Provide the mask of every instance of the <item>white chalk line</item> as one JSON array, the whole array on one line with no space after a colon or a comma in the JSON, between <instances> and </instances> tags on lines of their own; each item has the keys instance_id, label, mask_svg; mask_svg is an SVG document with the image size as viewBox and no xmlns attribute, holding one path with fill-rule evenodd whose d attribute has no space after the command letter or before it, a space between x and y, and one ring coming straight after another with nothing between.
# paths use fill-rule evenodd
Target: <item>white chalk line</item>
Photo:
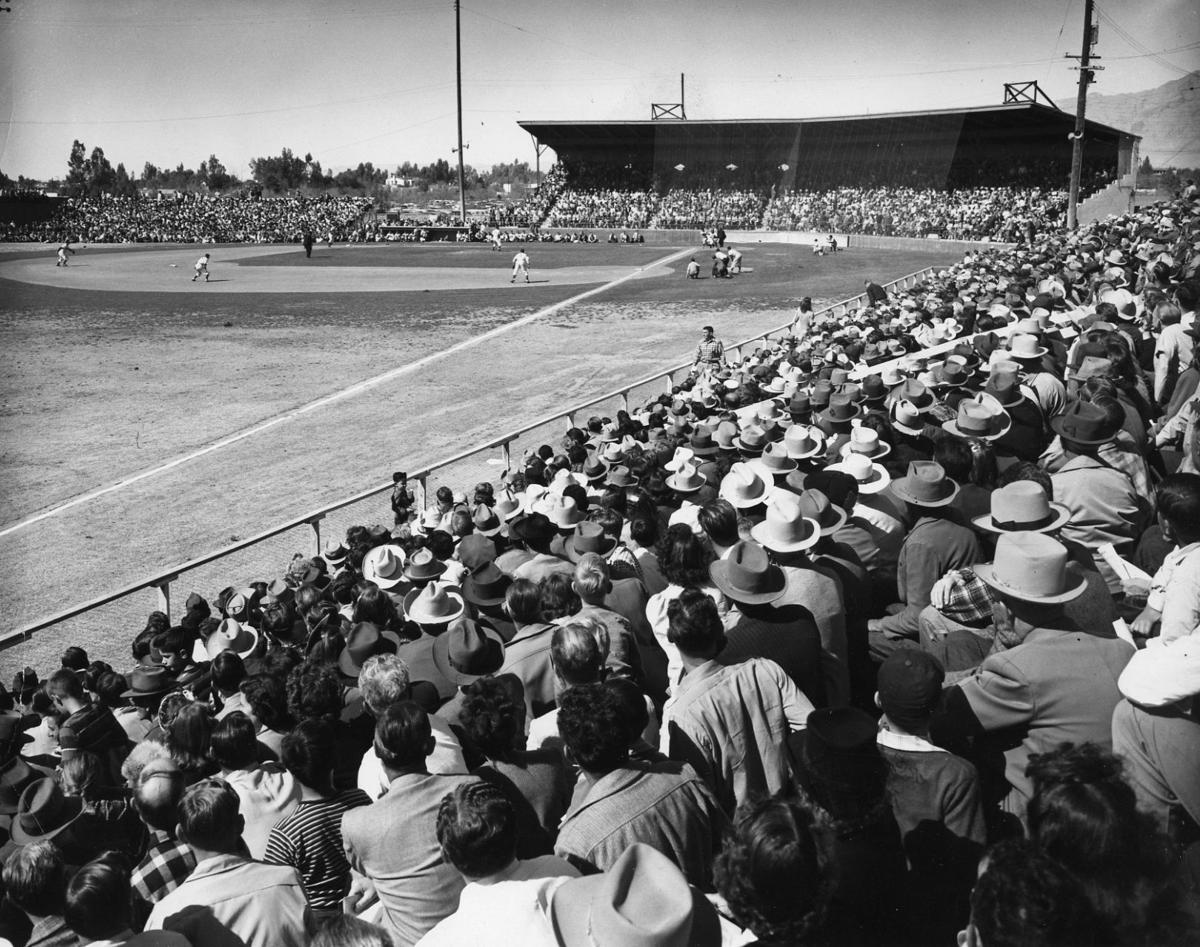
<instances>
[{"instance_id":1,"label":"white chalk line","mask_svg":"<svg viewBox=\"0 0 1200 947\"><path fill-rule=\"evenodd\" d=\"M577 294L515 320L459 342L454 345L317 399L159 465L124 478L112 484L89 491L0 530L0 538L9 535L68 510L174 469L189 462L261 433L274 427L418 370L436 361L473 347L615 287L635 278L647 270L666 265L695 250L690 248L677 251L641 267L636 268L617 279Z\"/></svg>"}]
</instances>

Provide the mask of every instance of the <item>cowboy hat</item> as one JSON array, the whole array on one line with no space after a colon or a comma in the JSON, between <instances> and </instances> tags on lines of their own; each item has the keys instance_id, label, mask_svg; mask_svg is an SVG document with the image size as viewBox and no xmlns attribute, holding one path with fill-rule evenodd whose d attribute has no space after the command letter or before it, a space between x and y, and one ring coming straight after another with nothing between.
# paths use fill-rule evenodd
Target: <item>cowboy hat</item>
<instances>
[{"instance_id":1,"label":"cowboy hat","mask_svg":"<svg viewBox=\"0 0 1200 947\"><path fill-rule=\"evenodd\" d=\"M1011 418L995 399L988 395L981 393L973 398L965 399L959 403L956 419L942 423L943 430L955 436L965 438L977 438L990 441L1002 437L1011 427Z\"/></svg>"},{"instance_id":2,"label":"cowboy hat","mask_svg":"<svg viewBox=\"0 0 1200 947\"><path fill-rule=\"evenodd\" d=\"M524 497L516 494L506 488L496 500L495 513L503 522L507 522L524 511Z\"/></svg>"},{"instance_id":3,"label":"cowboy hat","mask_svg":"<svg viewBox=\"0 0 1200 947\"><path fill-rule=\"evenodd\" d=\"M830 464L826 469L847 474L856 479L859 494L869 495L881 492L891 483L890 474L880 465L863 455L850 453L840 463Z\"/></svg>"},{"instance_id":4,"label":"cowboy hat","mask_svg":"<svg viewBox=\"0 0 1200 947\"><path fill-rule=\"evenodd\" d=\"M798 496L786 491L777 491L768 502L765 520L751 527L751 536L758 543L770 550L783 553L800 551L810 548L817 543L821 536L819 523L804 517Z\"/></svg>"},{"instance_id":5,"label":"cowboy hat","mask_svg":"<svg viewBox=\"0 0 1200 947\"><path fill-rule=\"evenodd\" d=\"M824 492L814 489L805 489L798 496L800 513L807 519L816 523L822 536L832 535L845 524L848 518L848 511L832 504Z\"/></svg>"},{"instance_id":6,"label":"cowboy hat","mask_svg":"<svg viewBox=\"0 0 1200 947\"><path fill-rule=\"evenodd\" d=\"M338 658L338 668L346 677L357 678L362 670L362 666L370 657L381 654L396 654L400 645L399 637L393 632L380 630L375 624L368 622L360 622L353 627L346 639L345 645Z\"/></svg>"},{"instance_id":7,"label":"cowboy hat","mask_svg":"<svg viewBox=\"0 0 1200 947\"><path fill-rule=\"evenodd\" d=\"M440 673L453 684L461 686L497 672L503 666L505 654L503 640L499 634L488 626L467 618L460 618L451 623L448 629L436 638L432 646L432 661Z\"/></svg>"},{"instance_id":8,"label":"cowboy hat","mask_svg":"<svg viewBox=\"0 0 1200 947\"><path fill-rule=\"evenodd\" d=\"M825 450L825 443L823 435L819 429L802 424L795 424L786 431L783 443L785 451L788 457L794 460L800 460L809 458L821 453Z\"/></svg>"},{"instance_id":9,"label":"cowboy hat","mask_svg":"<svg viewBox=\"0 0 1200 947\"><path fill-rule=\"evenodd\" d=\"M435 582L430 584L419 590L414 589L404 597L403 606L405 614L410 620L419 624L446 624L462 615L465 607L461 594L456 590L450 589Z\"/></svg>"},{"instance_id":10,"label":"cowboy hat","mask_svg":"<svg viewBox=\"0 0 1200 947\"><path fill-rule=\"evenodd\" d=\"M840 447L840 456L845 457L852 453L860 454L873 460L877 460L888 455L891 451L891 446L879 438L878 432L872 428L864 426L860 426L852 429L849 440Z\"/></svg>"},{"instance_id":11,"label":"cowboy hat","mask_svg":"<svg viewBox=\"0 0 1200 947\"><path fill-rule=\"evenodd\" d=\"M618 539L606 535L600 525L594 522L584 521L577 526L574 534L566 539L564 546L564 551L568 559L573 562L578 562L586 553L595 553L602 556L606 556L614 550L618 544ZM694 468L688 468L694 473Z\"/></svg>"},{"instance_id":12,"label":"cowboy hat","mask_svg":"<svg viewBox=\"0 0 1200 947\"><path fill-rule=\"evenodd\" d=\"M367 552L363 558L362 571L364 580L371 582L386 591L393 589L404 582L404 568L407 557L402 547L390 544L376 547Z\"/></svg>"},{"instance_id":13,"label":"cowboy hat","mask_svg":"<svg viewBox=\"0 0 1200 947\"><path fill-rule=\"evenodd\" d=\"M512 580L492 562L488 562L472 573L465 576L462 585L462 593L465 600L476 606L489 607L501 604L505 599L506 592Z\"/></svg>"},{"instance_id":14,"label":"cowboy hat","mask_svg":"<svg viewBox=\"0 0 1200 947\"><path fill-rule=\"evenodd\" d=\"M759 543L742 541L735 544L724 559L715 561L709 565L710 576L714 584L729 598L744 604L766 604L777 600L785 594L787 584L785 575L780 567L770 562L765 550ZM810 524L812 531L816 533L815 524Z\"/></svg>"},{"instance_id":15,"label":"cowboy hat","mask_svg":"<svg viewBox=\"0 0 1200 947\"><path fill-rule=\"evenodd\" d=\"M785 476L797 467L796 461L789 456L786 445L782 440L768 445L761 456L749 462L764 476L768 483L773 483L775 478Z\"/></svg>"},{"instance_id":16,"label":"cowboy hat","mask_svg":"<svg viewBox=\"0 0 1200 947\"><path fill-rule=\"evenodd\" d=\"M744 509L753 507L765 501L771 492L771 487L761 475L750 464L739 462L732 465L729 472L724 478L718 491L720 496L729 501L735 508Z\"/></svg>"},{"instance_id":17,"label":"cowboy hat","mask_svg":"<svg viewBox=\"0 0 1200 947\"><path fill-rule=\"evenodd\" d=\"M989 513L972 519L973 524L981 529L996 533L1017 532L1051 533L1067 523L1071 515L1067 507L1050 501L1041 485L1032 481L1018 480L994 491L990 496L991 507Z\"/></svg>"},{"instance_id":18,"label":"cowboy hat","mask_svg":"<svg viewBox=\"0 0 1200 947\"><path fill-rule=\"evenodd\" d=\"M997 541L994 563L975 565L974 571L981 580L1001 595L1029 602L1048 604L1062 604L1073 600L1085 591L1087 584L1083 575L1073 575L1068 568L1069 553L1063 544L1039 532L1014 532L1001 535Z\"/></svg>"},{"instance_id":19,"label":"cowboy hat","mask_svg":"<svg viewBox=\"0 0 1200 947\"><path fill-rule=\"evenodd\" d=\"M205 651L210 660L223 651L233 651L243 658L248 657L255 649L259 640L258 632L250 625L241 623L234 619L228 618L221 621L220 625L205 639Z\"/></svg>"},{"instance_id":20,"label":"cowboy hat","mask_svg":"<svg viewBox=\"0 0 1200 947\"><path fill-rule=\"evenodd\" d=\"M445 563L440 560L427 548L423 548L414 552L404 569L404 577L414 584L431 582L445 573L447 567Z\"/></svg>"},{"instance_id":21,"label":"cowboy hat","mask_svg":"<svg viewBox=\"0 0 1200 947\"><path fill-rule=\"evenodd\" d=\"M948 505L954 500L959 491L958 485L947 476L943 467L938 463L931 461L910 461L906 475L892 483L892 491L898 498L913 505L936 508Z\"/></svg>"},{"instance_id":22,"label":"cowboy hat","mask_svg":"<svg viewBox=\"0 0 1200 947\"><path fill-rule=\"evenodd\" d=\"M560 530L571 530L584 519L584 513L580 510L574 497L554 494L548 496L540 507L541 512Z\"/></svg>"}]
</instances>

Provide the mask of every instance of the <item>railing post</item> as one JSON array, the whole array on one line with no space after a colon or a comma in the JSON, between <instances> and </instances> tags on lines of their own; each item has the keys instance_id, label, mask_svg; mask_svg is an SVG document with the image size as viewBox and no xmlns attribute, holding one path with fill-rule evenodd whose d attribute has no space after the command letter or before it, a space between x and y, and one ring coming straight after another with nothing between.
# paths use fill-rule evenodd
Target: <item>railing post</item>
<instances>
[{"instance_id":1,"label":"railing post","mask_svg":"<svg viewBox=\"0 0 1200 947\"><path fill-rule=\"evenodd\" d=\"M506 474L511 470L511 452L510 441L506 440L499 446L501 447L503 462L503 468Z\"/></svg>"},{"instance_id":2,"label":"railing post","mask_svg":"<svg viewBox=\"0 0 1200 947\"><path fill-rule=\"evenodd\" d=\"M158 600L158 610L160 611L170 619L170 592L171 582L178 578L176 574L164 578L155 584Z\"/></svg>"},{"instance_id":3,"label":"railing post","mask_svg":"<svg viewBox=\"0 0 1200 947\"><path fill-rule=\"evenodd\" d=\"M417 478L416 501L419 510L423 512L426 508L427 502L427 480L425 475L422 475Z\"/></svg>"},{"instance_id":4,"label":"railing post","mask_svg":"<svg viewBox=\"0 0 1200 947\"><path fill-rule=\"evenodd\" d=\"M666 392L670 394L674 386L675 371L669 371L665 373L666 385Z\"/></svg>"},{"instance_id":5,"label":"railing post","mask_svg":"<svg viewBox=\"0 0 1200 947\"><path fill-rule=\"evenodd\" d=\"M314 555L320 556L322 553L320 522L325 518L323 513L308 521L311 528L314 552Z\"/></svg>"},{"instance_id":6,"label":"railing post","mask_svg":"<svg viewBox=\"0 0 1200 947\"><path fill-rule=\"evenodd\" d=\"M621 399L622 410L628 413L629 409L629 390L621 391L620 397Z\"/></svg>"}]
</instances>

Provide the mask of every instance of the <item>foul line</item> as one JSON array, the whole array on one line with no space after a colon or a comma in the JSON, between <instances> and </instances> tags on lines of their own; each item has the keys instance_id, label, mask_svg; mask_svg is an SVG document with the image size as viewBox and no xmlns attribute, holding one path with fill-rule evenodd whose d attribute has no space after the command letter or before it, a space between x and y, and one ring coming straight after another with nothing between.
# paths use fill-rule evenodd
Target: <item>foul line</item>
<instances>
[{"instance_id":1,"label":"foul line","mask_svg":"<svg viewBox=\"0 0 1200 947\"><path fill-rule=\"evenodd\" d=\"M110 485L92 490L10 526L0 529L0 537L6 536L65 511L155 476L345 398L351 397L432 363L494 338L624 283L649 269L666 265L687 254L695 252L693 248L686 248L635 269L617 279L585 291L444 349L298 407L239 432L227 436L204 447L128 477Z\"/></svg>"}]
</instances>

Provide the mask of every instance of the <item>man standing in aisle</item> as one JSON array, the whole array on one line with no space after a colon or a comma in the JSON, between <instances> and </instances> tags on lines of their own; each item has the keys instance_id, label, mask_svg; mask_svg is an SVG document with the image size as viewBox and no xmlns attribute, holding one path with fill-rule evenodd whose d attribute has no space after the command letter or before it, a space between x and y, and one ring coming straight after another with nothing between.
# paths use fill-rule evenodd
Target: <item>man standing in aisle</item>
<instances>
[{"instance_id":1,"label":"man standing in aisle","mask_svg":"<svg viewBox=\"0 0 1200 947\"><path fill-rule=\"evenodd\" d=\"M522 246L513 258L513 271L510 280L510 284L514 282L518 276L523 275L526 283L529 283L529 278L528 267L530 263L530 259Z\"/></svg>"},{"instance_id":2,"label":"man standing in aisle","mask_svg":"<svg viewBox=\"0 0 1200 947\"><path fill-rule=\"evenodd\" d=\"M703 337L698 346L693 366L693 373L706 369L718 370L724 362L723 342L714 338L714 331L712 325L705 325L703 329Z\"/></svg>"}]
</instances>

